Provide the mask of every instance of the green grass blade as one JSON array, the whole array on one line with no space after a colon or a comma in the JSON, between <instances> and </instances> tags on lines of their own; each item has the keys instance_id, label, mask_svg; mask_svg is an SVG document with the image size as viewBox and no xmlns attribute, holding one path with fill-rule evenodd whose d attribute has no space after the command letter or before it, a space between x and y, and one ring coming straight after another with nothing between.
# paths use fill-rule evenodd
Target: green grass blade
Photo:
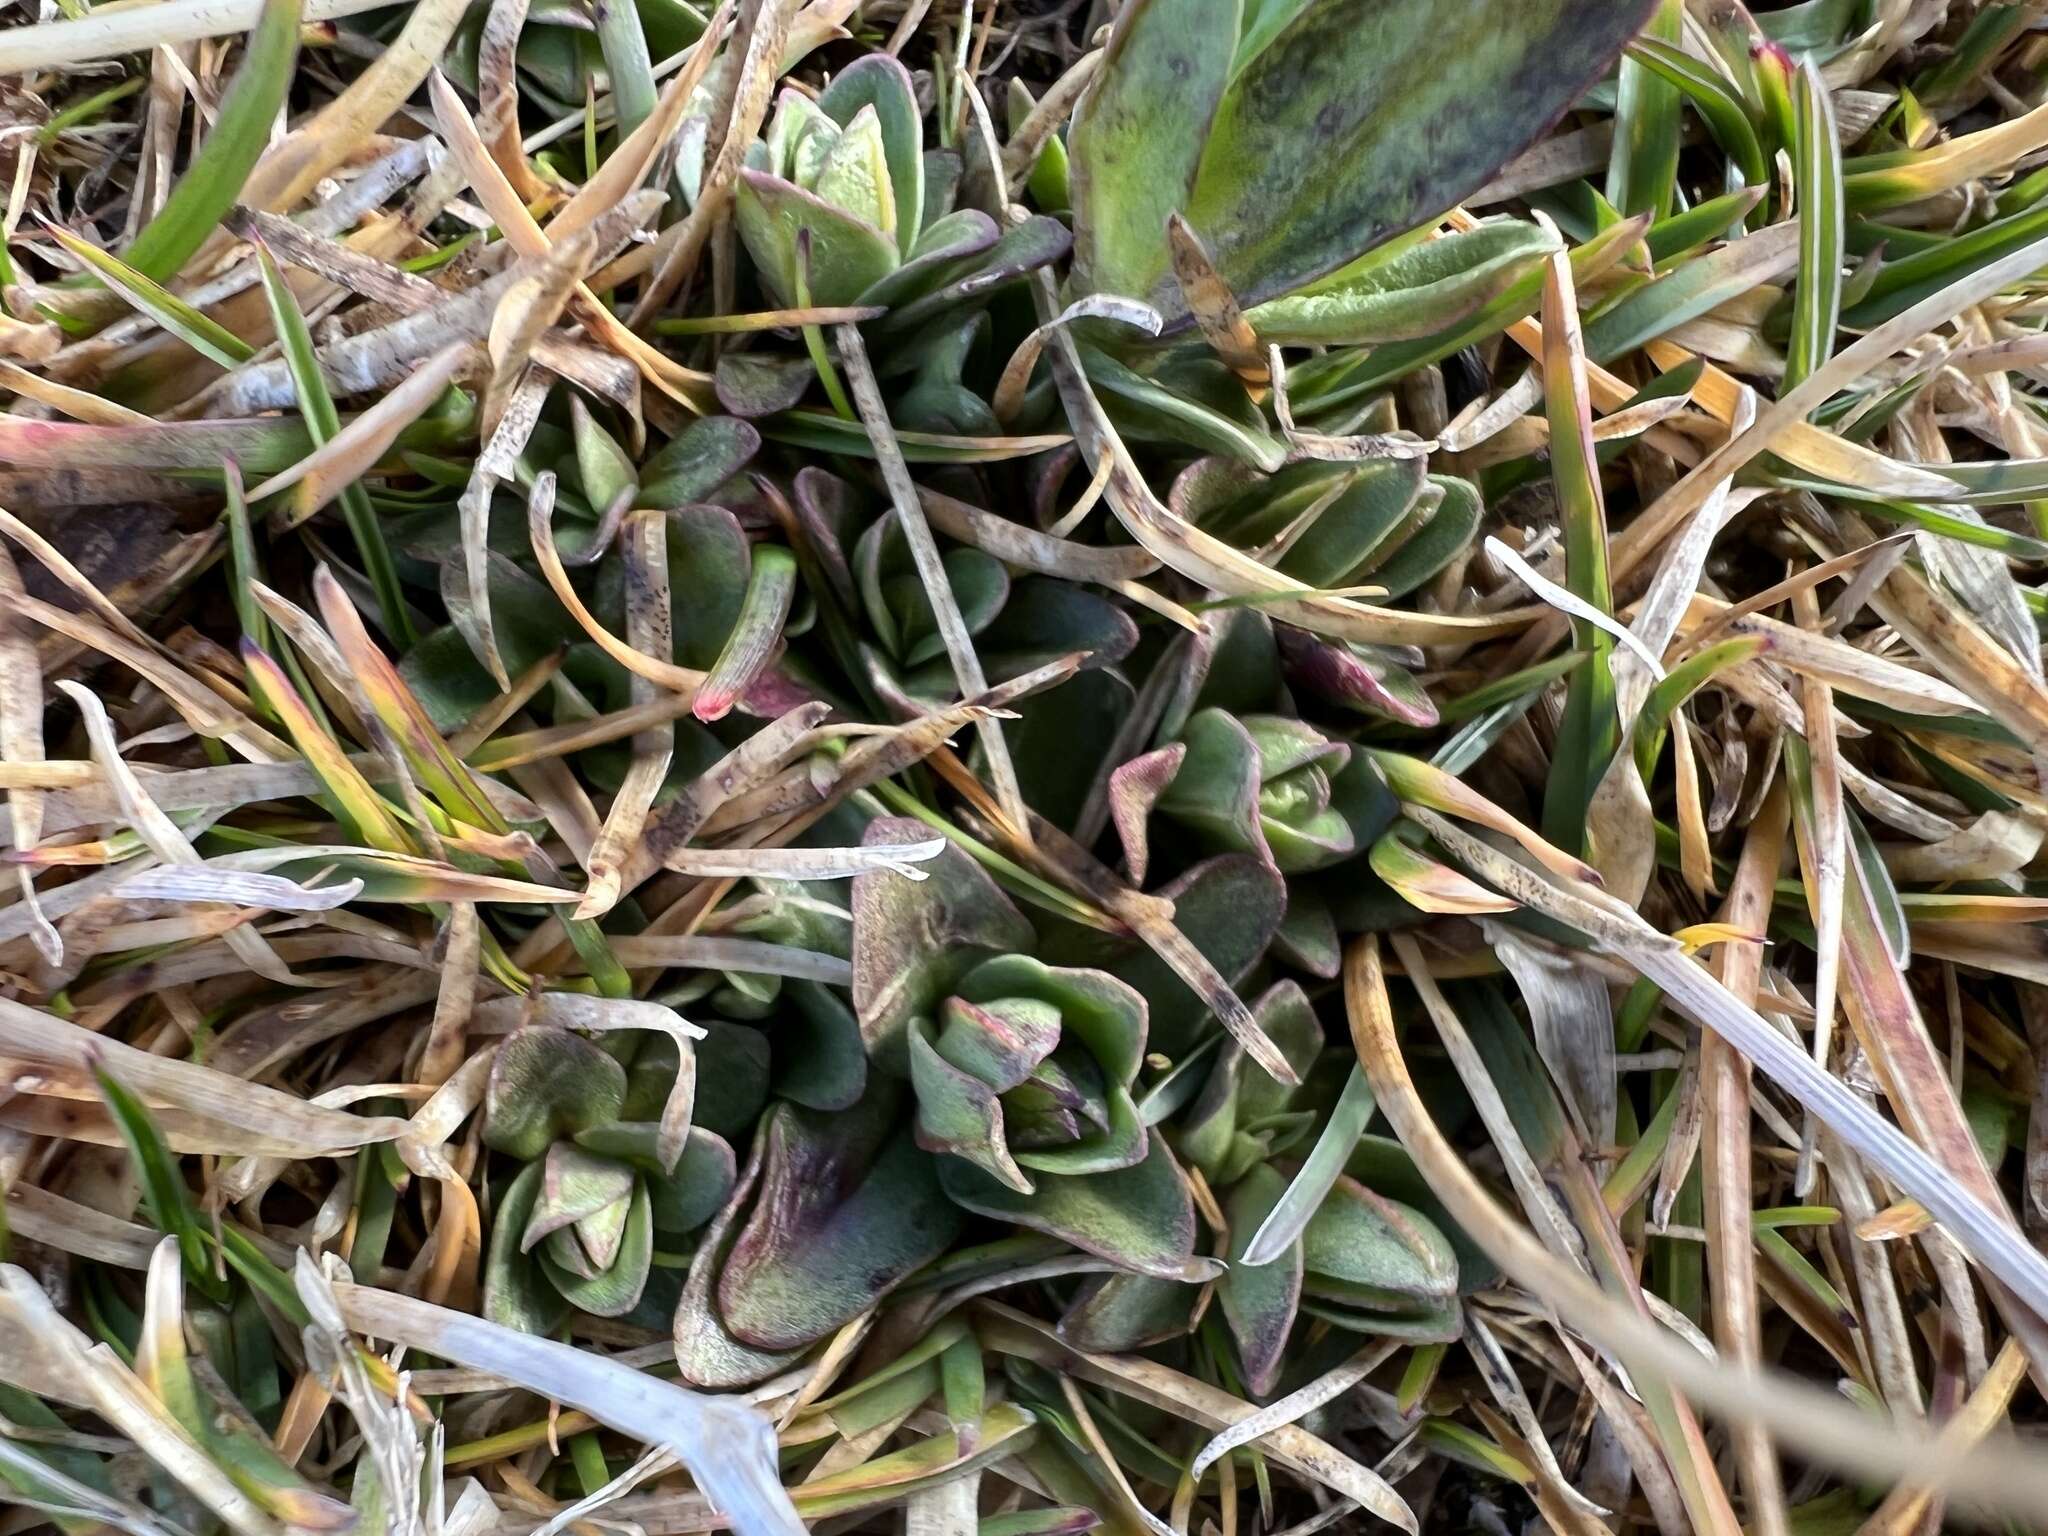
<instances>
[{"instance_id":1,"label":"green grass blade","mask_svg":"<svg viewBox=\"0 0 2048 1536\"><path fill-rule=\"evenodd\" d=\"M594 8L595 29L610 81L618 136L623 141L651 115L659 98L648 45L637 7L629 0L601 0Z\"/></svg>"},{"instance_id":2,"label":"green grass blade","mask_svg":"<svg viewBox=\"0 0 2048 1536\"><path fill-rule=\"evenodd\" d=\"M146 1211L159 1230L176 1237L187 1278L211 1295L220 1297L226 1293L209 1262L206 1233L181 1172L179 1162L143 1103L102 1065L94 1065L94 1076L102 1097L135 1166Z\"/></svg>"},{"instance_id":3,"label":"green grass blade","mask_svg":"<svg viewBox=\"0 0 2048 1536\"><path fill-rule=\"evenodd\" d=\"M308 325L295 297L269 252L259 244L257 254L262 284L306 425L316 447L326 444L341 430L339 415L322 373ZM416 640L399 584L396 566L366 493L360 485L350 485L339 497L343 513L376 596L384 629L405 649Z\"/></svg>"},{"instance_id":4,"label":"green grass blade","mask_svg":"<svg viewBox=\"0 0 2048 1536\"><path fill-rule=\"evenodd\" d=\"M1764 185L1770 181L1770 168L1748 105L1740 94L1709 66L1660 38L1645 35L1628 46L1627 61L1664 79L1692 103L1716 141L1738 169L1746 185Z\"/></svg>"},{"instance_id":5,"label":"green grass blade","mask_svg":"<svg viewBox=\"0 0 2048 1536\"><path fill-rule=\"evenodd\" d=\"M1625 55L1619 69L1614 135L1606 182L1606 199L1625 214L1650 213L1658 221L1667 216L1673 205L1681 140L1681 92L1671 80L1634 57ZM1682 0L1660 0L1642 36L1675 47L1680 38L1683 13Z\"/></svg>"},{"instance_id":6,"label":"green grass blade","mask_svg":"<svg viewBox=\"0 0 2048 1536\"><path fill-rule=\"evenodd\" d=\"M130 267L154 279L169 280L216 230L269 142L269 135L294 78L302 9L301 0L266 0L240 65L206 140L163 205L123 254Z\"/></svg>"},{"instance_id":7,"label":"green grass blade","mask_svg":"<svg viewBox=\"0 0 2048 1536\"><path fill-rule=\"evenodd\" d=\"M67 230L52 227L50 233L64 249L84 263L87 269L128 304L220 367L230 369L256 355L253 347L140 271Z\"/></svg>"},{"instance_id":8,"label":"green grass blade","mask_svg":"<svg viewBox=\"0 0 2048 1536\"><path fill-rule=\"evenodd\" d=\"M1612 614L1605 511L1592 439L1586 363L1569 263L1562 256L1552 259L1543 292L1545 406L1550 430L1551 469L1564 536L1566 585L1575 596L1602 612ZM1572 673L1544 799L1543 830L1547 840L1570 852L1584 852L1587 808L1620 738L1615 693L1609 662L1615 641L1603 628L1574 620L1577 647L1591 653L1588 665Z\"/></svg>"},{"instance_id":9,"label":"green grass blade","mask_svg":"<svg viewBox=\"0 0 2048 1536\"><path fill-rule=\"evenodd\" d=\"M1799 206L1799 273L1794 295L1793 319L1781 392L1795 387L1830 357L1840 313L1844 246L1843 188L1841 158L1830 94L1810 60L1802 65L1794 79L1794 180Z\"/></svg>"},{"instance_id":10,"label":"green grass blade","mask_svg":"<svg viewBox=\"0 0 2048 1536\"><path fill-rule=\"evenodd\" d=\"M1661 754L1671 715L1683 702L1725 668L1753 658L1765 648L1762 637L1742 637L1708 646L1674 667L1650 691L1634 728L1634 746L1639 772L1647 783Z\"/></svg>"}]
</instances>

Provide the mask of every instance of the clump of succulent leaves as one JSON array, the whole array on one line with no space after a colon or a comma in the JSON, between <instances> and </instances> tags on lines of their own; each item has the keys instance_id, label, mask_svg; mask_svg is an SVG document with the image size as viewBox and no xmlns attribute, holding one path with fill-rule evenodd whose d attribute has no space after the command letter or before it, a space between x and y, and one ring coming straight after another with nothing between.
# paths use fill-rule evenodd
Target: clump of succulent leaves
<instances>
[{"instance_id":1,"label":"clump of succulent leaves","mask_svg":"<svg viewBox=\"0 0 2048 1536\"><path fill-rule=\"evenodd\" d=\"M167 35L236 8L123 7L0 31L0 675L0 1488L68 1535L590 1527L1049 1532L1322 1528L1938 1529L1951 1491L1816 1483L1866 1429L2040 1518L1984 1421L2015 1395L2048 1276L2020 1233L2048 1185L2043 833L2041 260L2048 215L2039 8L1823 1L1769 8L1663 0L1126 0L1093 8L751 0L708 16L684 0L417 0L313 25L301 0L262 0L248 37ZM1738 1422L1750 1358L1842 1388L1796 1475ZM1634 1349L1647 1315L1722 1386L1695 1403Z\"/></svg>"},{"instance_id":2,"label":"clump of succulent leaves","mask_svg":"<svg viewBox=\"0 0 2048 1536\"><path fill-rule=\"evenodd\" d=\"M679 1053L672 1042L624 1035L597 1042L553 1025L531 1025L506 1038L492 1063L484 1103L484 1145L506 1161L508 1176L496 1198L482 1307L490 1319L539 1334L553 1332L574 1311L606 1318L628 1317L640 1306L658 1251L673 1252L709 1221L730 1195L737 1165L728 1141L697 1124L662 1123L674 1089Z\"/></svg>"}]
</instances>

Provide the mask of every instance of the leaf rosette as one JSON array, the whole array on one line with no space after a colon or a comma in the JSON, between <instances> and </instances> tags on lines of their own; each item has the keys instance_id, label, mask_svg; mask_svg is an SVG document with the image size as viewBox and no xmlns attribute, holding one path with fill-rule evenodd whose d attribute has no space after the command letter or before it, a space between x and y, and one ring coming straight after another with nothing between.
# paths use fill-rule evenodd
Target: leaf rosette
<instances>
[{"instance_id":1,"label":"leaf rosette","mask_svg":"<svg viewBox=\"0 0 2048 1536\"><path fill-rule=\"evenodd\" d=\"M734 1151L720 1135L693 1125L673 1162L663 1160L659 1123L626 1119L633 1095L626 1066L606 1049L558 1027L530 1025L503 1042L486 1085L483 1141L491 1150L524 1164L497 1202L485 1266L484 1313L493 1321L540 1334L554 1330L571 1309L606 1318L626 1316L639 1305L660 1243L696 1232L722 1207L736 1179Z\"/></svg>"}]
</instances>

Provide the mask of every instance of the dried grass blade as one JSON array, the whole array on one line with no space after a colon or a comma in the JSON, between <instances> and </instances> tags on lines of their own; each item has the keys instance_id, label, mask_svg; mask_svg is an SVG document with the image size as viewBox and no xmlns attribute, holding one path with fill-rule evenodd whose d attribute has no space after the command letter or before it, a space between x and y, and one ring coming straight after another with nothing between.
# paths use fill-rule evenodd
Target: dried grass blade
<instances>
[{"instance_id":1,"label":"dried grass blade","mask_svg":"<svg viewBox=\"0 0 2048 1536\"><path fill-rule=\"evenodd\" d=\"M1832 689L1809 676L1800 682L1806 732L1804 740L1786 739L1785 762L1796 816L1794 824L1809 907L1815 930L1814 1029L1813 1058L1824 1072L1829 1068L1842 949L1841 941L1849 843ZM1809 1192L1813 1177L1813 1130L1810 1124L1804 1136L1794 1193L1802 1198ZM1816 627L1820 616L1812 592L1801 592L1794 597L1794 611L1804 627Z\"/></svg>"},{"instance_id":2,"label":"dried grass blade","mask_svg":"<svg viewBox=\"0 0 2048 1536\"><path fill-rule=\"evenodd\" d=\"M295 206L401 109L440 59L469 8L468 0L417 0L398 34L346 88L264 155L241 190L242 202L279 213ZM317 7L307 5L309 19Z\"/></svg>"},{"instance_id":3,"label":"dried grass blade","mask_svg":"<svg viewBox=\"0 0 2048 1536\"><path fill-rule=\"evenodd\" d=\"M331 1155L403 1135L407 1122L391 1118L351 1115L309 1104L275 1089L244 1081L212 1068L145 1052L19 1003L0 1001L0 1052L15 1061L40 1066L51 1075L50 1089L71 1098L95 1098L89 1066L99 1060L154 1109L180 1111L191 1118L233 1130L241 1142L261 1144L275 1155Z\"/></svg>"},{"instance_id":4,"label":"dried grass blade","mask_svg":"<svg viewBox=\"0 0 2048 1536\"><path fill-rule=\"evenodd\" d=\"M213 1457L178 1424L107 1344L94 1344L57 1311L27 1272L8 1264L0 1267L0 1296L19 1324L37 1335L43 1356L61 1373L64 1397L85 1403L143 1450L152 1461L241 1536L283 1536L288 1528L266 1512L222 1471Z\"/></svg>"},{"instance_id":5,"label":"dried grass blade","mask_svg":"<svg viewBox=\"0 0 2048 1536\"><path fill-rule=\"evenodd\" d=\"M1967 1485L1976 1497L2047 1509L2048 1474L2008 1440L2001 1455L1984 1444L1959 1457L1945 1452L1933 1441L1844 1406L1837 1397L1781 1373L1707 1361L1693 1346L1621 1307L1505 1216L1471 1171L1465 1158L1444 1139L1421 1100L1402 1058L1373 935L1355 941L1346 959L1345 992L1354 1046L1393 1130L1451 1216L1511 1277L1539 1296L1573 1328L1617 1353L1637 1380L1660 1375L1693 1400L1735 1422L1757 1424L1811 1459L1887 1481L1933 1475L1957 1492Z\"/></svg>"},{"instance_id":6,"label":"dried grass blade","mask_svg":"<svg viewBox=\"0 0 2048 1536\"><path fill-rule=\"evenodd\" d=\"M71 697L81 712L94 757L116 795L123 817L157 858L168 864L196 867L203 863L177 826L146 796L130 767L120 753L111 722L98 697L78 683L61 679L56 686ZM287 987L303 984L264 939L248 928L235 928L222 935L226 944L257 974Z\"/></svg>"},{"instance_id":7,"label":"dried grass blade","mask_svg":"<svg viewBox=\"0 0 2048 1536\"><path fill-rule=\"evenodd\" d=\"M492 496L499 485L513 477L517 461L538 422L554 383L547 371L529 368L511 385L458 503L464 582L473 632L472 649L503 692L509 692L513 685L498 647L488 577L488 527Z\"/></svg>"},{"instance_id":8,"label":"dried grass blade","mask_svg":"<svg viewBox=\"0 0 2048 1536\"><path fill-rule=\"evenodd\" d=\"M902 452L857 327L846 325L836 329L837 346L861 420L868 430L890 494L898 525L902 529L963 697L985 692L988 684ZM979 735L999 800L1012 826L1029 842L1029 818L999 720L989 716L979 723Z\"/></svg>"},{"instance_id":9,"label":"dried grass blade","mask_svg":"<svg viewBox=\"0 0 2048 1536\"><path fill-rule=\"evenodd\" d=\"M723 217L745 155L765 122L800 0L762 0L743 14L727 53L729 58L743 41L718 151L702 175L697 196L686 219L664 235L654 251L654 268L629 319L633 326L644 326L690 280L715 221Z\"/></svg>"},{"instance_id":10,"label":"dried grass blade","mask_svg":"<svg viewBox=\"0 0 2048 1536\"><path fill-rule=\"evenodd\" d=\"M0 546L0 763L32 767L44 761L43 671L34 639L27 627L9 611L25 593L18 566L6 548ZM42 838L44 803L41 790L11 786L7 796L12 848L19 854L33 851ZM24 865L17 870L21 901L31 921L31 936L45 963L54 967L63 962L63 944L58 932L43 913L31 869Z\"/></svg>"},{"instance_id":11,"label":"dried grass blade","mask_svg":"<svg viewBox=\"0 0 2048 1536\"><path fill-rule=\"evenodd\" d=\"M741 1536L800 1536L804 1529L779 1479L772 1426L757 1410L736 1398L694 1394L594 1353L512 1331L478 1318L391 1292L350 1284L332 1286L343 1319L358 1332L391 1340L515 1382L547 1398L575 1407L622 1433L671 1451ZM320 1281L308 1255L299 1255L301 1292Z\"/></svg>"},{"instance_id":12,"label":"dried grass blade","mask_svg":"<svg viewBox=\"0 0 2048 1536\"><path fill-rule=\"evenodd\" d=\"M1001 1353L1014 1354L1090 1382L1213 1431L1221 1431L1257 1412L1253 1406L1211 1385L1140 1356L1091 1354L1066 1344L1051 1327L999 1303L979 1302L975 1307L977 1330L986 1346ZM1381 1477L1318 1437L1290 1423L1271 1428L1256 1444L1272 1460L1349 1498L1378 1517L1412 1534L1417 1528L1413 1511Z\"/></svg>"},{"instance_id":13,"label":"dried grass blade","mask_svg":"<svg viewBox=\"0 0 2048 1536\"><path fill-rule=\"evenodd\" d=\"M1699 1084L1703 1114L1701 1167L1707 1237L1707 1262L1716 1345L1726 1357L1752 1369L1761 1363L1761 1333L1750 1219L1753 1202L1751 1127L1751 1071L1748 1061L1717 1033L1709 1030L1700 1043ZM1734 931L1756 934L1765 927L1782 859L1788 803L1782 787L1775 789L1751 824L1720 919ZM1741 1426L1734 1435L1738 1467L1760 1536L1786 1536L1788 1525L1783 1481L1768 1437L1755 1426ZM1721 947L1719 962L1721 982L1741 1002L1754 1006L1761 976L1764 945L1752 939L1732 939Z\"/></svg>"},{"instance_id":14,"label":"dried grass blade","mask_svg":"<svg viewBox=\"0 0 2048 1536\"><path fill-rule=\"evenodd\" d=\"M554 542L552 528L556 481L552 470L538 476L527 502L529 538L537 561L551 589L578 624L605 653L638 678L693 700L703 685L704 674L642 653L603 627L591 613L571 583Z\"/></svg>"},{"instance_id":15,"label":"dried grass blade","mask_svg":"<svg viewBox=\"0 0 2048 1536\"><path fill-rule=\"evenodd\" d=\"M630 848L640 840L655 798L668 773L674 746L674 724L665 721L633 736L631 761L585 862L588 873L586 893L573 914L577 919L595 919L618 901ZM626 574L628 643L636 653L669 665L673 650L666 513L643 510L628 516L620 538ZM643 705L653 702L656 685L636 674L629 680L632 703Z\"/></svg>"},{"instance_id":16,"label":"dried grass blade","mask_svg":"<svg viewBox=\"0 0 2048 1536\"><path fill-rule=\"evenodd\" d=\"M438 351L396 388L345 425L302 460L247 492L254 502L296 486L292 521L303 521L361 480L390 450L400 433L433 406L469 360L471 344L456 342Z\"/></svg>"},{"instance_id":17,"label":"dried grass blade","mask_svg":"<svg viewBox=\"0 0 2048 1536\"><path fill-rule=\"evenodd\" d=\"M1761 453L1777 445L1778 439L1834 394L1898 351L1964 310L2048 264L2048 240L2041 240L1971 273L1884 322L1835 355L1759 415L1754 424L1705 457L1612 540L1613 578L1622 578L1698 510L1714 487Z\"/></svg>"}]
</instances>

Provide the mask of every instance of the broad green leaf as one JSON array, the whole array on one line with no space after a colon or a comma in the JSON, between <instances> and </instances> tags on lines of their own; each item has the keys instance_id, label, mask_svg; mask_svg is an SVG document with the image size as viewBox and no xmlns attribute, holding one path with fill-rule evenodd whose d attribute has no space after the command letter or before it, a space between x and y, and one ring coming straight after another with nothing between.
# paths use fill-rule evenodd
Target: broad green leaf
<instances>
[{"instance_id":1,"label":"broad green leaf","mask_svg":"<svg viewBox=\"0 0 2048 1536\"><path fill-rule=\"evenodd\" d=\"M1241 0L1130 0L1117 16L1097 79L1074 116L1068 143L1075 222L1074 286L1081 291L1120 293L1185 313L1177 283L1170 278L1166 231L1169 215L1187 210L1210 126L1229 80L1242 15Z\"/></svg>"},{"instance_id":2,"label":"broad green leaf","mask_svg":"<svg viewBox=\"0 0 2048 1536\"><path fill-rule=\"evenodd\" d=\"M1484 504L1476 485L1453 476L1431 475L1428 482L1442 495L1432 514L1402 539L1397 547L1371 562L1359 573L1360 579L1385 588L1386 601L1405 597L1447 567L1470 545L1484 517Z\"/></svg>"},{"instance_id":3,"label":"broad green leaf","mask_svg":"<svg viewBox=\"0 0 2048 1536\"><path fill-rule=\"evenodd\" d=\"M540 1157L556 1138L615 1121L625 1108L626 1072L613 1056L579 1036L551 1026L529 1026L505 1040L492 1066L485 1093L485 1141L495 1150L526 1161Z\"/></svg>"},{"instance_id":4,"label":"broad green leaf","mask_svg":"<svg viewBox=\"0 0 2048 1536\"><path fill-rule=\"evenodd\" d=\"M882 128L873 104L859 108L824 156L809 187L821 199L851 213L891 239L896 240L897 197L890 182L890 166L884 145Z\"/></svg>"},{"instance_id":5,"label":"broad green leaf","mask_svg":"<svg viewBox=\"0 0 2048 1536\"><path fill-rule=\"evenodd\" d=\"M1236 6L1209 0L1145 0L1120 16L1096 87L1077 114L1071 137L1077 216L1076 287L1143 298L1180 324L1187 312L1170 272L1165 237L1166 214L1180 210L1210 251L1218 271L1242 304L1255 305L1293 291L1454 204L1551 123L1643 23L1643 0L1542 0L1506 11L1469 0L1431 6L1359 6L1331 0L1303 4L1223 81L1240 27ZM1252 20L1263 31L1268 7Z\"/></svg>"},{"instance_id":6,"label":"broad green leaf","mask_svg":"<svg viewBox=\"0 0 2048 1536\"><path fill-rule=\"evenodd\" d=\"M798 305L802 289L807 289L809 304L849 305L900 264L894 240L870 223L789 182L752 169L742 171L736 194L736 225L763 280L780 304ZM799 282L799 260L807 263L803 282Z\"/></svg>"},{"instance_id":7,"label":"broad green leaf","mask_svg":"<svg viewBox=\"0 0 2048 1536\"><path fill-rule=\"evenodd\" d=\"M1517 219L1491 218L1472 229L1413 244L1384 247L1300 291L1255 307L1246 316L1262 341L1287 345L1373 343L1410 340L1439 331L1492 301L1560 245L1555 235L1541 226Z\"/></svg>"},{"instance_id":8,"label":"broad green leaf","mask_svg":"<svg viewBox=\"0 0 2048 1536\"><path fill-rule=\"evenodd\" d=\"M1169 1279L1185 1277L1195 1237L1195 1216L1184 1177L1156 1129L1147 1156L1133 1167L1081 1175L1038 1174L1031 1195L1012 1190L974 1166L957 1158L940 1159L939 1176L946 1193L954 1202L975 1213L1043 1232L1138 1272Z\"/></svg>"},{"instance_id":9,"label":"broad green leaf","mask_svg":"<svg viewBox=\"0 0 2048 1536\"><path fill-rule=\"evenodd\" d=\"M537 1335L552 1333L569 1311L567 1303L534 1262L519 1251L522 1234L541 1193L544 1170L539 1160L529 1163L502 1194L492 1214L490 1237L483 1268L482 1316L502 1326Z\"/></svg>"},{"instance_id":10,"label":"broad green leaf","mask_svg":"<svg viewBox=\"0 0 2048 1536\"><path fill-rule=\"evenodd\" d=\"M1270 1224L1276 1208L1291 1191L1285 1176L1268 1164L1253 1169L1230 1193L1225 1212L1231 1235L1228 1269L1217 1285L1217 1299L1232 1334L1250 1391L1263 1397L1272 1391L1284 1362L1284 1351L1299 1303L1303 1272L1302 1248L1297 1237L1282 1245L1272 1261L1254 1267L1244 1257L1247 1245ZM1332 1173L1341 1172L1341 1157Z\"/></svg>"},{"instance_id":11,"label":"broad green leaf","mask_svg":"<svg viewBox=\"0 0 2048 1536\"><path fill-rule=\"evenodd\" d=\"M757 1134L768 1138L759 1197L733 1245L716 1291L724 1326L740 1341L762 1351L807 1346L867 1309L911 1272L946 1251L958 1233L961 1218L940 1192L932 1157L913 1144L899 1094L872 1083L869 1098L853 1109L826 1116L785 1104L775 1107Z\"/></svg>"},{"instance_id":12,"label":"broad green leaf","mask_svg":"<svg viewBox=\"0 0 2048 1536\"><path fill-rule=\"evenodd\" d=\"M886 164L886 182L893 192L894 212L889 226L899 250L908 255L919 241L924 201L923 149L921 119L911 78L901 63L890 54L866 54L837 74L819 97L817 106L843 127L849 127L862 108L873 107Z\"/></svg>"}]
</instances>

